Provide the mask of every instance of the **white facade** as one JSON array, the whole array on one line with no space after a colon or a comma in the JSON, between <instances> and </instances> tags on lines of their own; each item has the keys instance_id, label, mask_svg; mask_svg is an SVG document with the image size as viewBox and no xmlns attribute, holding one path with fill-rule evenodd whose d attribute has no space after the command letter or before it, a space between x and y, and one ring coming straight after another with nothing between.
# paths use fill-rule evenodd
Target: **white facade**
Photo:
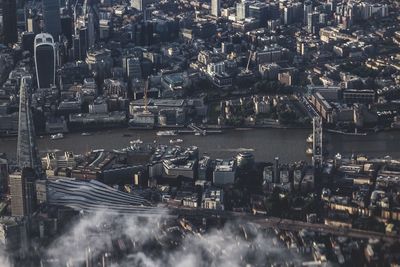
<instances>
[{"instance_id":1,"label":"white facade","mask_svg":"<svg viewBox=\"0 0 400 267\"><path fill-rule=\"evenodd\" d=\"M212 15L218 18L220 15L220 7L221 5L220 0L211 0L211 15Z\"/></svg>"},{"instance_id":2,"label":"white facade","mask_svg":"<svg viewBox=\"0 0 400 267\"><path fill-rule=\"evenodd\" d=\"M225 66L224 62L219 62L215 63L211 63L207 65L207 73L212 76L216 74L221 74L225 72Z\"/></svg>"}]
</instances>

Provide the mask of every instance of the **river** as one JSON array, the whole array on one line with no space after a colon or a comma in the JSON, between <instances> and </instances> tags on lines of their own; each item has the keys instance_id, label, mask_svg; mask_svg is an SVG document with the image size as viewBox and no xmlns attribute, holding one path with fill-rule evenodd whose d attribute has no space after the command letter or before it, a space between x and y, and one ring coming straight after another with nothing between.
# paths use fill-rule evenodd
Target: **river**
<instances>
[{"instance_id":1,"label":"river","mask_svg":"<svg viewBox=\"0 0 400 267\"><path fill-rule=\"evenodd\" d=\"M241 130L228 130L221 134L203 136L185 135L178 136L185 141L181 145L185 146L194 145L199 147L201 154L206 153L213 157L220 158L228 158L240 151L252 151L257 161L272 161L277 156L284 162L290 162L308 159L305 152L307 146L306 139L311 131L306 129L243 129ZM130 140L140 139L144 142L152 142L156 139L158 143L169 144L170 139L175 137L166 136L160 137L156 135L156 131L115 129L94 133L90 136L82 136L78 133L66 134L64 139L56 140L50 140L49 135L37 140L40 154L53 149L64 151L68 150L78 154L94 149L110 149L127 147ZM371 156L384 156L389 155L396 158L400 158L400 132L382 132L363 136L348 136L330 133L323 135L326 142L325 146L331 156L340 153L347 155L354 153L361 153ZM11 158L15 158L17 141L17 137L0 138L0 152L5 152ZM123 134L132 135L124 138Z\"/></svg>"}]
</instances>

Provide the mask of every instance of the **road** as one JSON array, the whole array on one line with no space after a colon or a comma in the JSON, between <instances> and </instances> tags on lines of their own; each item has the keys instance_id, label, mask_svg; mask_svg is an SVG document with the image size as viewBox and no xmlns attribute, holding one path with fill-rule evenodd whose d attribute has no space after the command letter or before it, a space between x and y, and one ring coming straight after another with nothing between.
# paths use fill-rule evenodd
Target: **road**
<instances>
[{"instance_id":1,"label":"road","mask_svg":"<svg viewBox=\"0 0 400 267\"><path fill-rule=\"evenodd\" d=\"M316 111L308 99L303 95L299 97L300 102L303 104L309 114L310 117L312 118L318 116L319 116L318 112Z\"/></svg>"},{"instance_id":2,"label":"road","mask_svg":"<svg viewBox=\"0 0 400 267\"><path fill-rule=\"evenodd\" d=\"M304 229L320 233L330 234L334 235L365 239L373 238L377 239L381 239L388 242L394 242L400 240L400 235L388 235L381 233L372 231L368 231L350 228L341 228L329 225L312 223L278 218L274 217L256 216L249 213L239 212L218 211L206 209L195 209L178 207L169 207L172 214L191 217L198 217L219 216L219 217L231 220L239 220L256 224L263 229L274 228L291 231L300 231Z\"/></svg>"}]
</instances>

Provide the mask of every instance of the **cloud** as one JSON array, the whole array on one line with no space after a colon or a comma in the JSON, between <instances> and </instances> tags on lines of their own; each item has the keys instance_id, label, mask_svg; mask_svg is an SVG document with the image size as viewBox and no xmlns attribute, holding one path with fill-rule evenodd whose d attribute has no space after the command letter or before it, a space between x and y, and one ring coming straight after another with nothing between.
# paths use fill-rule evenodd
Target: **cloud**
<instances>
[{"instance_id":1,"label":"cloud","mask_svg":"<svg viewBox=\"0 0 400 267\"><path fill-rule=\"evenodd\" d=\"M3 245L0 245L0 266L3 267L12 267L11 262L8 256L5 252L5 249Z\"/></svg>"},{"instance_id":2,"label":"cloud","mask_svg":"<svg viewBox=\"0 0 400 267\"><path fill-rule=\"evenodd\" d=\"M297 260L285 248L274 245L270 236L253 225L237 222L228 223L223 228L211 230L202 234L188 232L179 230L175 223L163 216L144 218L123 215L119 216L112 215L105 212L102 212L82 217L67 232L56 239L47 250L46 257L52 259L59 259L61 264L71 259L84 262L88 252L88 246L94 258L100 259L102 254L108 252L114 252L113 267L126 267L130 266L149 267L170 266L187 267L219 266L224 267L245 266L249 264L253 266L263 266L276 260L283 262L287 259Z\"/></svg>"}]
</instances>

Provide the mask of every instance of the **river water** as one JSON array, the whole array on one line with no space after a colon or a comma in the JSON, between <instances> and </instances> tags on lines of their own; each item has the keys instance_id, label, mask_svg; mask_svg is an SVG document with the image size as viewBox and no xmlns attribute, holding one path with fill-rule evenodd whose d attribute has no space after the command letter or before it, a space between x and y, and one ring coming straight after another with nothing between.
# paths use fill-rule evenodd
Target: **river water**
<instances>
[{"instance_id":1,"label":"river water","mask_svg":"<svg viewBox=\"0 0 400 267\"><path fill-rule=\"evenodd\" d=\"M311 130L303 129L254 129L228 130L221 134L203 136L183 135L173 137L169 136L158 137L154 131L116 129L107 131L97 132L90 136L82 136L78 133L66 134L64 139L52 140L47 136L38 140L39 153L55 149L63 151L68 150L79 154L94 149L107 149L122 148L128 146L130 140L140 139L144 142L152 142L156 139L158 143L169 144L170 139L180 138L184 140L182 146L194 145L198 146L201 154L206 153L213 157L220 158L228 158L241 151L250 151L254 154L257 161L272 161L277 156L285 163L302 160L309 160L305 153L307 147L306 139ZM396 158L400 158L400 132L383 132L362 136L349 136L328 133L324 135L325 146L331 156L340 153L347 155L354 153L360 153L371 156L384 156L389 155ZM0 153L5 152L11 158L15 158L17 137L0 138ZM132 135L124 138L123 134Z\"/></svg>"}]
</instances>

